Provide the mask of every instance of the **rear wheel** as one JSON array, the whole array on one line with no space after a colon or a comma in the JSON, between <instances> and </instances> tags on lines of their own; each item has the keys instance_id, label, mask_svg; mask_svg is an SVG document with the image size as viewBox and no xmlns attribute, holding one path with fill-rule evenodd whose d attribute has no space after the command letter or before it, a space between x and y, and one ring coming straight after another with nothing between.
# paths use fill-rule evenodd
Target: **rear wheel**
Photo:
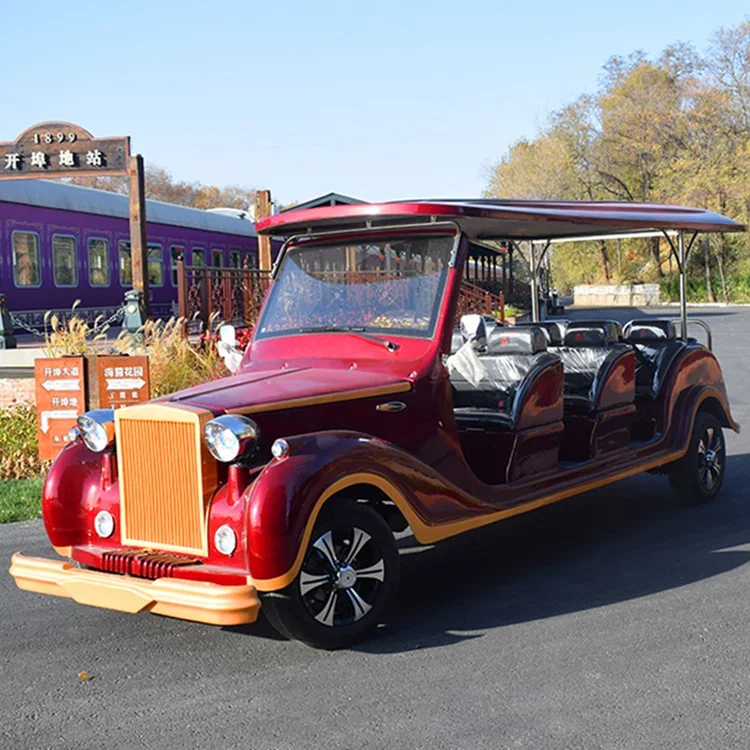
<instances>
[{"instance_id":1,"label":"rear wheel","mask_svg":"<svg viewBox=\"0 0 750 750\"><path fill-rule=\"evenodd\" d=\"M669 473L670 484L684 505L694 505L708 503L715 499L723 484L726 464L725 444L721 425L718 419L708 412L699 412L696 416L687 453L678 461L673 464Z\"/></svg>"},{"instance_id":2,"label":"rear wheel","mask_svg":"<svg viewBox=\"0 0 750 750\"><path fill-rule=\"evenodd\" d=\"M301 569L294 581L285 590L267 595L263 607L272 625L284 635L318 648L333 649L345 647L363 639L377 624L396 591L399 577L399 558L392 532L381 516L365 504L347 503L323 513L316 524Z\"/></svg>"}]
</instances>

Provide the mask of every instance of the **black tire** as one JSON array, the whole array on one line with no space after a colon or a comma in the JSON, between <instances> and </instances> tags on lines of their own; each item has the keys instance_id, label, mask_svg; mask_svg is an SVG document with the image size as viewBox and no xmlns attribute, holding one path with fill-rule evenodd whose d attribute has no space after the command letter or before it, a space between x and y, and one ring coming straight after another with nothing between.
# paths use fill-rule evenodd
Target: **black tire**
<instances>
[{"instance_id":1,"label":"black tire","mask_svg":"<svg viewBox=\"0 0 750 750\"><path fill-rule=\"evenodd\" d=\"M722 487L726 470L726 457L725 444L721 424L717 418L708 412L697 412L687 453L670 467L669 480L674 491L684 505L706 504L714 500Z\"/></svg>"},{"instance_id":2,"label":"black tire","mask_svg":"<svg viewBox=\"0 0 750 750\"><path fill-rule=\"evenodd\" d=\"M282 591L270 593L264 597L263 607L270 624L283 635L317 648L336 649L349 646L365 638L377 625L397 591L399 576L399 555L392 532L381 516L365 504L347 502L333 506L331 510L322 512L315 525L301 569L294 581Z\"/></svg>"}]
</instances>

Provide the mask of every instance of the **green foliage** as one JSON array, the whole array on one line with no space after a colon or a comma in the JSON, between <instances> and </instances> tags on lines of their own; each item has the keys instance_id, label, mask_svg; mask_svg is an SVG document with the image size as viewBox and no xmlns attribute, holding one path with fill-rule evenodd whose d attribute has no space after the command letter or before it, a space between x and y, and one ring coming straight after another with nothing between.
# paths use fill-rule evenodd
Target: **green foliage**
<instances>
[{"instance_id":1,"label":"green foliage","mask_svg":"<svg viewBox=\"0 0 750 750\"><path fill-rule=\"evenodd\" d=\"M0 479L22 479L38 477L45 471L46 464L37 458L38 447L37 440L37 421L35 408L28 404L21 404L0 410L0 434L2 438L0 445Z\"/></svg>"},{"instance_id":2,"label":"green foliage","mask_svg":"<svg viewBox=\"0 0 750 750\"><path fill-rule=\"evenodd\" d=\"M7 523L41 518L41 498L43 479L27 479L25 480L0 480L0 523Z\"/></svg>"},{"instance_id":3,"label":"green foliage","mask_svg":"<svg viewBox=\"0 0 750 750\"><path fill-rule=\"evenodd\" d=\"M729 301L741 303L750 303L750 274L735 273L726 278ZM687 279L687 302L704 303L709 302L705 276L690 275ZM666 277L660 281L660 294L662 302L679 302L679 277L676 273ZM722 300L720 290L716 286L713 290L714 302Z\"/></svg>"}]
</instances>

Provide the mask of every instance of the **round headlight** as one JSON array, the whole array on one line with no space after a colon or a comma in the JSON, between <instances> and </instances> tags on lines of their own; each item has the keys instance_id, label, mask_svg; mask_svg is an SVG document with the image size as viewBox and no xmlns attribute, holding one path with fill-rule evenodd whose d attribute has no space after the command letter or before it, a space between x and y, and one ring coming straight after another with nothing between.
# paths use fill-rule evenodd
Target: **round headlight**
<instances>
[{"instance_id":1,"label":"round headlight","mask_svg":"<svg viewBox=\"0 0 750 750\"><path fill-rule=\"evenodd\" d=\"M236 415L223 415L206 423L204 427L204 435L207 446L212 455L218 460L224 462L230 462L250 454L257 444L260 433L257 424L248 418Z\"/></svg>"},{"instance_id":2,"label":"round headlight","mask_svg":"<svg viewBox=\"0 0 750 750\"><path fill-rule=\"evenodd\" d=\"M233 553L236 548L237 541L235 533L231 527L227 525L223 525L215 531L214 542L216 549L223 554L229 556Z\"/></svg>"},{"instance_id":3,"label":"round headlight","mask_svg":"<svg viewBox=\"0 0 750 750\"><path fill-rule=\"evenodd\" d=\"M91 451L102 452L114 442L114 412L110 409L103 409L88 412L78 417L77 423L78 429L85 444Z\"/></svg>"},{"instance_id":4,"label":"round headlight","mask_svg":"<svg viewBox=\"0 0 750 750\"><path fill-rule=\"evenodd\" d=\"M97 514L94 521L94 527L98 536L102 538L107 538L113 535L115 523L114 518L111 513L105 510L101 510Z\"/></svg>"}]
</instances>

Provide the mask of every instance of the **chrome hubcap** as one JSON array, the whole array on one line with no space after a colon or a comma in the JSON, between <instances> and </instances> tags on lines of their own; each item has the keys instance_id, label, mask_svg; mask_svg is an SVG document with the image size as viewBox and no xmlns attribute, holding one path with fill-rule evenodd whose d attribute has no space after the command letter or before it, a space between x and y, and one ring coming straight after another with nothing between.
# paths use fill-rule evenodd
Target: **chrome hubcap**
<instances>
[{"instance_id":1,"label":"chrome hubcap","mask_svg":"<svg viewBox=\"0 0 750 750\"><path fill-rule=\"evenodd\" d=\"M345 529L328 531L315 540L305 560L299 579L300 591L304 605L315 620L328 627L339 627L349 625L363 618L374 606L385 578L385 564L375 542L368 533L356 527Z\"/></svg>"},{"instance_id":2,"label":"chrome hubcap","mask_svg":"<svg viewBox=\"0 0 750 750\"><path fill-rule=\"evenodd\" d=\"M720 479L723 468L723 447L719 431L712 427L707 429L698 444L698 474L701 485L708 491L712 491Z\"/></svg>"}]
</instances>

